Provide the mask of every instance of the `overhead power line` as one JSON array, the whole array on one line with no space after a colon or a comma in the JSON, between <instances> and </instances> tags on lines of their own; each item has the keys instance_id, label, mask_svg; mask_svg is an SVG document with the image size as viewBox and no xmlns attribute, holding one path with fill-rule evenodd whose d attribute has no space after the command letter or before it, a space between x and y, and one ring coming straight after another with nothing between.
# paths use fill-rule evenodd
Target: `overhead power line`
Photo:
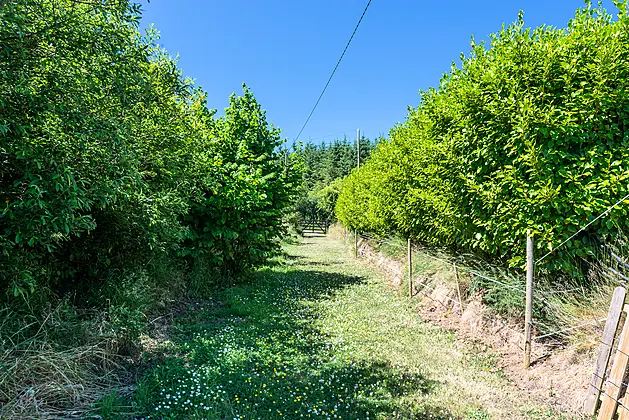
<instances>
[{"instance_id":1,"label":"overhead power line","mask_svg":"<svg viewBox=\"0 0 629 420\"><path fill-rule=\"evenodd\" d=\"M355 129L348 129L335 133L326 135L313 138L309 138L310 141L323 140L329 138L339 138L340 135L347 136L347 133L352 131Z\"/></svg>"},{"instance_id":2,"label":"overhead power line","mask_svg":"<svg viewBox=\"0 0 629 420\"><path fill-rule=\"evenodd\" d=\"M372 0L368 0L368 1L358 22L355 27L353 32L346 45L334 68L321 93L307 118L293 142L293 144L297 141L300 136L307 125L322 98L337 70L360 25L370 5Z\"/></svg>"}]
</instances>

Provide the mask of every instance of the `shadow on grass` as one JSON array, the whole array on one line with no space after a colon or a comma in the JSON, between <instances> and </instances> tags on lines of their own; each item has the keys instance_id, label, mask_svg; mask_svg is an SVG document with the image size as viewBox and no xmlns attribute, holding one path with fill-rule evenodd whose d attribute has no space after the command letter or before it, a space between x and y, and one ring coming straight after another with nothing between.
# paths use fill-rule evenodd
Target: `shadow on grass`
<instances>
[{"instance_id":1,"label":"shadow on grass","mask_svg":"<svg viewBox=\"0 0 629 420\"><path fill-rule=\"evenodd\" d=\"M444 408L425 405L425 397L435 390L437 383L423 376L419 370L392 366L382 359L365 359L353 353L341 339L329 336L314 326L318 313L317 302L328 298L343 289L361 284L364 280L359 277L319 271L290 270L285 272L262 270L254 284L237 286L222 292L218 298L222 305L209 307L187 315L177 321L173 345L169 354L157 361L141 383L131 404L135 415L162 418L324 418L454 418Z\"/></svg>"},{"instance_id":2,"label":"shadow on grass","mask_svg":"<svg viewBox=\"0 0 629 420\"><path fill-rule=\"evenodd\" d=\"M299 265L303 267L324 267L341 266L344 264L343 263L339 261L330 261L326 262L320 261L304 261L306 262L301 262Z\"/></svg>"}]
</instances>

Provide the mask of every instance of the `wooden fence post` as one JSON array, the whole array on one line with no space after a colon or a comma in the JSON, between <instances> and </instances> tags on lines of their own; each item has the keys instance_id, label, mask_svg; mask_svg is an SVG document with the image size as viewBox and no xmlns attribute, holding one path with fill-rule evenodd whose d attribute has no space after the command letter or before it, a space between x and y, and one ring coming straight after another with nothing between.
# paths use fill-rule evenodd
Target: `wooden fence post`
<instances>
[{"instance_id":1,"label":"wooden fence post","mask_svg":"<svg viewBox=\"0 0 629 420\"><path fill-rule=\"evenodd\" d=\"M413 280L412 259L412 246L410 237L409 236L407 243L408 251L407 259L408 267L409 289L409 297L413 297Z\"/></svg>"},{"instance_id":2,"label":"wooden fence post","mask_svg":"<svg viewBox=\"0 0 629 420\"><path fill-rule=\"evenodd\" d=\"M358 258L358 234L356 230L354 230L355 248L354 246L355 254L355 258Z\"/></svg>"},{"instance_id":3,"label":"wooden fence post","mask_svg":"<svg viewBox=\"0 0 629 420\"><path fill-rule=\"evenodd\" d=\"M462 295L461 291L459 274L458 269L456 263L453 264L454 269L457 287L457 291L459 304L459 307L461 315L463 314L463 310Z\"/></svg>"},{"instance_id":4,"label":"wooden fence post","mask_svg":"<svg viewBox=\"0 0 629 420\"><path fill-rule=\"evenodd\" d=\"M530 364L532 341L531 342L532 328L532 307L533 291L534 269L534 261L533 238L530 230L527 230L527 248L526 271L526 296L525 319L525 332L524 355L524 364L525 368L529 368Z\"/></svg>"}]
</instances>

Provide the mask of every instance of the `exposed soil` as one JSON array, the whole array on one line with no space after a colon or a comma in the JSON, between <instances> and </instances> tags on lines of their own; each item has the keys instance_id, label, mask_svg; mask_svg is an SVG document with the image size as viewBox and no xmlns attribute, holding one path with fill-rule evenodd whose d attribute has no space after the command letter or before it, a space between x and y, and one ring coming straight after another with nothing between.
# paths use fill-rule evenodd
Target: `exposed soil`
<instances>
[{"instance_id":1,"label":"exposed soil","mask_svg":"<svg viewBox=\"0 0 629 420\"><path fill-rule=\"evenodd\" d=\"M559 349L539 344L534 344L532 365L528 370L523 367L523 324L503 319L483 303L481 296L473 296L460 307L456 291L442 281L433 273L424 273L428 276L423 278L420 272L414 280L414 287L418 296L416 309L423 319L455 332L457 339L461 342L478 344L479 351L491 351L499 356L499 366L519 388L526 391L534 398L578 416L582 414L588 384L591 378L596 355L593 348L588 350ZM405 273L405 264L395 259L379 253L366 241L359 241L359 256L378 269L387 279L392 287L399 288L402 284ZM426 280L431 280L431 286L425 286Z\"/></svg>"}]
</instances>

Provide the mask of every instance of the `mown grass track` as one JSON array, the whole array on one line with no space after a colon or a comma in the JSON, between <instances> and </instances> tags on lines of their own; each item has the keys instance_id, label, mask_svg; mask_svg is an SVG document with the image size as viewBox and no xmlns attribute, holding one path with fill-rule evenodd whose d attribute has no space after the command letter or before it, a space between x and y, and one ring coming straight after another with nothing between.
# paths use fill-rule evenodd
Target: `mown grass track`
<instances>
[{"instance_id":1,"label":"mown grass track","mask_svg":"<svg viewBox=\"0 0 629 420\"><path fill-rule=\"evenodd\" d=\"M497 366L495 355L456 340L454 334L422 321L412 308L412 302L387 286L374 270L352 259L338 240L325 237L309 237L299 244L288 246L284 265L259 271L247 284L223 290L212 302L199 304L198 308L177 320L169 343L156 353L155 365L138 388L130 409L141 416L155 418L267 419L286 418L403 419L422 418L558 418L561 414L532 402L512 385Z\"/></svg>"}]
</instances>

